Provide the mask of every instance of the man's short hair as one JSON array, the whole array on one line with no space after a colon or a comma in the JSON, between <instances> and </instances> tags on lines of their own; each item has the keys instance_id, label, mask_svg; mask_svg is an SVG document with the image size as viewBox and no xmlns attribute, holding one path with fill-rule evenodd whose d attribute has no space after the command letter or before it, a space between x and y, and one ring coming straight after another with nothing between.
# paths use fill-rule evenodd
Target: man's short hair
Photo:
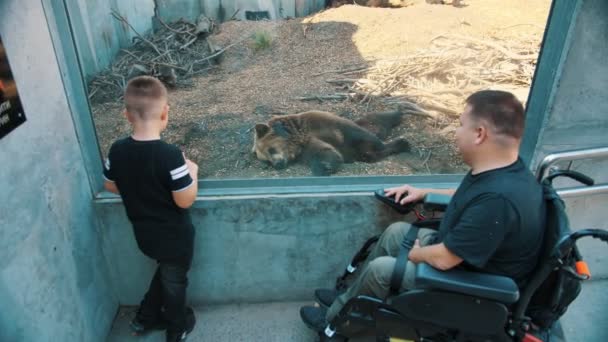
<instances>
[{"instance_id":1,"label":"man's short hair","mask_svg":"<svg viewBox=\"0 0 608 342\"><path fill-rule=\"evenodd\" d=\"M156 78L149 76L139 76L130 80L127 85L124 96L126 109L128 113L138 116L142 120L152 119L160 117L163 109L163 106L167 98L167 91L165 86Z\"/></svg>"},{"instance_id":2,"label":"man's short hair","mask_svg":"<svg viewBox=\"0 0 608 342\"><path fill-rule=\"evenodd\" d=\"M471 113L474 119L484 119L494 127L496 133L513 137L520 140L523 135L525 118L524 108L522 104L512 93L503 91L493 90L484 90L473 93L466 99L466 103L472 107Z\"/></svg>"}]
</instances>

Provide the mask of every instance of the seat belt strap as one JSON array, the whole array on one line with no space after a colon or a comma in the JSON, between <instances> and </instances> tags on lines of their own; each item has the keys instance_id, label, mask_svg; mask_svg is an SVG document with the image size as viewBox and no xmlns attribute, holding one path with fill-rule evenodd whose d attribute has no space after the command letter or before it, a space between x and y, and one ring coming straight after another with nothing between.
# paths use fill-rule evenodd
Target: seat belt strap
<instances>
[{"instance_id":1,"label":"seat belt strap","mask_svg":"<svg viewBox=\"0 0 608 342\"><path fill-rule=\"evenodd\" d=\"M418 235L419 227L412 225L402 241L400 250L397 256L390 283L390 288L389 295L395 295L399 293L405 272L407 263L409 259L408 256L410 251L414 245Z\"/></svg>"}]
</instances>

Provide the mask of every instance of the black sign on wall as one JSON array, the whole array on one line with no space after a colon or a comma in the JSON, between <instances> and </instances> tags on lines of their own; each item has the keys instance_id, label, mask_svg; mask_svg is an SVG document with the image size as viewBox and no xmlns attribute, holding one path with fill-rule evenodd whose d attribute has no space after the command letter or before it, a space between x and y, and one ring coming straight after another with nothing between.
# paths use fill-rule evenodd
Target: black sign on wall
<instances>
[{"instance_id":1,"label":"black sign on wall","mask_svg":"<svg viewBox=\"0 0 608 342\"><path fill-rule=\"evenodd\" d=\"M9 65L4 46L0 36L0 138L4 137L7 134L21 124L26 121L26 118L19 97L16 85Z\"/></svg>"}]
</instances>

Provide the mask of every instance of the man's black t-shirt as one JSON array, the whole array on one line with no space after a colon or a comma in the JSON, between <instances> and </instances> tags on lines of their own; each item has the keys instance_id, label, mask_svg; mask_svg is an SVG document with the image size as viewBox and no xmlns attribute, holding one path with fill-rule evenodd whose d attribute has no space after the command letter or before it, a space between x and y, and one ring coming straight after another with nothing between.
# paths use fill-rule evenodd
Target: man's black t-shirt
<instances>
[{"instance_id":1,"label":"man's black t-shirt","mask_svg":"<svg viewBox=\"0 0 608 342\"><path fill-rule=\"evenodd\" d=\"M515 164L474 175L468 173L452 198L440 226L439 235L446 248L464 260L464 266L490 273L508 276L514 279L519 286L523 286L536 265L541 251L546 211L542 188L520 159Z\"/></svg>"},{"instance_id":2,"label":"man's black t-shirt","mask_svg":"<svg viewBox=\"0 0 608 342\"><path fill-rule=\"evenodd\" d=\"M183 260L187 261L192 257L194 230L188 210L180 208L174 203L172 192L182 191L192 185L193 181L183 155L179 148L161 140L141 141L129 137L116 141L112 146L104 166L104 178L109 181L115 182L125 205L127 215L133 226L137 242L142 252L152 258L159 260Z\"/></svg>"}]
</instances>

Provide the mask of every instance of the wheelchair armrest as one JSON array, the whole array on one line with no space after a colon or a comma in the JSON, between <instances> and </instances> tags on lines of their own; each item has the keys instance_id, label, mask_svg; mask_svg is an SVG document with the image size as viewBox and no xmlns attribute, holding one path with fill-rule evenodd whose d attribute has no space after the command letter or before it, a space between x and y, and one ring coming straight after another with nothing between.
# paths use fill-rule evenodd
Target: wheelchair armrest
<instances>
[{"instance_id":1,"label":"wheelchair armrest","mask_svg":"<svg viewBox=\"0 0 608 342\"><path fill-rule=\"evenodd\" d=\"M424 197L423 206L425 210L434 211L445 211L452 197L451 195L448 195L436 193L429 193Z\"/></svg>"},{"instance_id":2,"label":"wheelchair armrest","mask_svg":"<svg viewBox=\"0 0 608 342\"><path fill-rule=\"evenodd\" d=\"M449 291L474 296L497 301L507 304L515 303L519 298L519 289L513 280L509 277L487 274L456 269L445 271L440 271L425 263L419 263L416 270L415 287Z\"/></svg>"}]
</instances>

